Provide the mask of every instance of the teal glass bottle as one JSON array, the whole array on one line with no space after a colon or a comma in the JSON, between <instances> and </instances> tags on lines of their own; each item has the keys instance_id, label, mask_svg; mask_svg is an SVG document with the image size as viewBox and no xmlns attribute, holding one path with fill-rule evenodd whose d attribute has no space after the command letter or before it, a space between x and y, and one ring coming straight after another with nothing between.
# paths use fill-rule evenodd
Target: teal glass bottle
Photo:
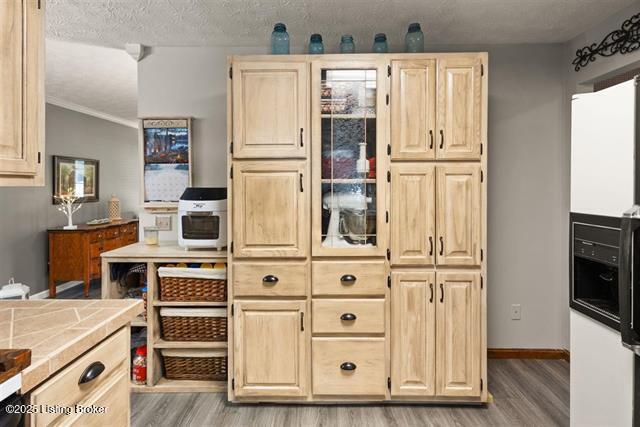
<instances>
[{"instance_id":1,"label":"teal glass bottle","mask_svg":"<svg viewBox=\"0 0 640 427\"><path fill-rule=\"evenodd\" d=\"M379 33L375 35L372 50L372 52L377 53L387 53L388 51L387 36L383 33Z\"/></svg>"},{"instance_id":2,"label":"teal glass bottle","mask_svg":"<svg viewBox=\"0 0 640 427\"><path fill-rule=\"evenodd\" d=\"M405 48L406 52L411 53L419 53L424 52L424 35L422 31L419 23L413 23L409 25L408 31L405 37Z\"/></svg>"},{"instance_id":3,"label":"teal glass bottle","mask_svg":"<svg viewBox=\"0 0 640 427\"><path fill-rule=\"evenodd\" d=\"M343 35L341 38L340 48L340 52L343 53L355 53L355 46L354 42L353 37L352 35Z\"/></svg>"},{"instance_id":4,"label":"teal glass bottle","mask_svg":"<svg viewBox=\"0 0 640 427\"><path fill-rule=\"evenodd\" d=\"M310 38L309 47L309 54L323 54L324 52L324 48L322 38L323 37L319 34L312 34Z\"/></svg>"},{"instance_id":5,"label":"teal glass bottle","mask_svg":"<svg viewBox=\"0 0 640 427\"><path fill-rule=\"evenodd\" d=\"M274 27L271 37L271 50L272 54L289 54L290 52L289 34L287 33L285 24L281 23L277 23Z\"/></svg>"}]
</instances>

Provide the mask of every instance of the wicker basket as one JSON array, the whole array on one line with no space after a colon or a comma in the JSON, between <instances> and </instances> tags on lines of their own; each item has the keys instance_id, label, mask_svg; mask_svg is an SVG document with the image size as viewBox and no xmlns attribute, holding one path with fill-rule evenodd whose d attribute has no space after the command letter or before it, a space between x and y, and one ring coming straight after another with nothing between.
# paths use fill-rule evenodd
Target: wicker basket
<instances>
[{"instance_id":1,"label":"wicker basket","mask_svg":"<svg viewBox=\"0 0 640 427\"><path fill-rule=\"evenodd\" d=\"M226 302L227 294L226 269L177 268L169 267L162 267L158 269L158 273L160 280L160 301L195 301Z\"/></svg>"},{"instance_id":2,"label":"wicker basket","mask_svg":"<svg viewBox=\"0 0 640 427\"><path fill-rule=\"evenodd\" d=\"M222 342L227 341L227 317L226 308L163 308L160 310L162 333L162 338L167 341L218 341Z\"/></svg>"},{"instance_id":3,"label":"wicker basket","mask_svg":"<svg viewBox=\"0 0 640 427\"><path fill-rule=\"evenodd\" d=\"M225 350L202 350L180 349L164 349L161 350L165 371L165 378L173 380L190 380L213 381L227 381L227 355Z\"/></svg>"}]
</instances>

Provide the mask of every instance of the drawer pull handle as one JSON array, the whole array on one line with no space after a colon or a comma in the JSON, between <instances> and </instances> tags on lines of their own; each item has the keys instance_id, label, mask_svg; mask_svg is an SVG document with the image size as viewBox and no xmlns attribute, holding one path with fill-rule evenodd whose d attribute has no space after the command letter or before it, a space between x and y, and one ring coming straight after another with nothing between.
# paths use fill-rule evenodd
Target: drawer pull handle
<instances>
[{"instance_id":1,"label":"drawer pull handle","mask_svg":"<svg viewBox=\"0 0 640 427\"><path fill-rule=\"evenodd\" d=\"M340 280L343 285L351 285L355 283L356 282L356 278L354 275L348 274L346 274L342 276Z\"/></svg>"},{"instance_id":2,"label":"drawer pull handle","mask_svg":"<svg viewBox=\"0 0 640 427\"><path fill-rule=\"evenodd\" d=\"M100 362L94 362L89 365L81 375L78 381L78 385L79 385L91 382L103 373L105 369L105 365Z\"/></svg>"},{"instance_id":3,"label":"drawer pull handle","mask_svg":"<svg viewBox=\"0 0 640 427\"><path fill-rule=\"evenodd\" d=\"M431 303L433 302L434 294L433 283L430 283L430 298L429 302Z\"/></svg>"},{"instance_id":4,"label":"drawer pull handle","mask_svg":"<svg viewBox=\"0 0 640 427\"><path fill-rule=\"evenodd\" d=\"M341 320L346 321L355 321L357 317L356 316L355 314L351 313L343 313L340 317Z\"/></svg>"},{"instance_id":5,"label":"drawer pull handle","mask_svg":"<svg viewBox=\"0 0 640 427\"><path fill-rule=\"evenodd\" d=\"M274 285L279 281L278 277L277 277L273 275L265 275L262 280L264 284Z\"/></svg>"},{"instance_id":6,"label":"drawer pull handle","mask_svg":"<svg viewBox=\"0 0 640 427\"><path fill-rule=\"evenodd\" d=\"M356 364L351 362L345 362L340 365L340 367L341 369L347 371L352 371L356 369Z\"/></svg>"}]
</instances>

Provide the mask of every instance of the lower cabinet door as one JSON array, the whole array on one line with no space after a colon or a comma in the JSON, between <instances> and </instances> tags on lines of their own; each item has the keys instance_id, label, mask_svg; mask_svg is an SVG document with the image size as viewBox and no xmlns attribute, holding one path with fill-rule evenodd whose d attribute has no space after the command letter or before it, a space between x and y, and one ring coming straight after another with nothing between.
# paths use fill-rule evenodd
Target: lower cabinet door
<instances>
[{"instance_id":1,"label":"lower cabinet door","mask_svg":"<svg viewBox=\"0 0 640 427\"><path fill-rule=\"evenodd\" d=\"M382 400L386 391L385 356L385 338L329 338L319 337L312 340L313 388L314 395L341 396L379 396Z\"/></svg>"},{"instance_id":2,"label":"lower cabinet door","mask_svg":"<svg viewBox=\"0 0 640 427\"><path fill-rule=\"evenodd\" d=\"M307 359L305 353L308 322L305 316L306 301L236 301L234 303L234 367L235 395L240 397L244 396L271 397L306 396Z\"/></svg>"},{"instance_id":3,"label":"lower cabinet door","mask_svg":"<svg viewBox=\"0 0 640 427\"><path fill-rule=\"evenodd\" d=\"M391 396L433 396L435 392L436 324L435 273L430 271L418 272L392 272L391 301Z\"/></svg>"},{"instance_id":4,"label":"lower cabinet door","mask_svg":"<svg viewBox=\"0 0 640 427\"><path fill-rule=\"evenodd\" d=\"M436 277L438 286L436 307L437 341L437 396L470 397L480 396L481 355L481 337L480 276L479 272L439 272Z\"/></svg>"}]
</instances>

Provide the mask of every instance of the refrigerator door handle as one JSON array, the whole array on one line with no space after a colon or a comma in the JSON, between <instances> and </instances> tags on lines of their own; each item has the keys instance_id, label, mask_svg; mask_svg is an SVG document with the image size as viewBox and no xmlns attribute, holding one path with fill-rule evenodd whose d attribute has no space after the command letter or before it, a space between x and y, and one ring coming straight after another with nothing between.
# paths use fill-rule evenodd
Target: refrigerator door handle
<instances>
[{"instance_id":1,"label":"refrigerator door handle","mask_svg":"<svg viewBox=\"0 0 640 427\"><path fill-rule=\"evenodd\" d=\"M621 339L624 346L640 355L640 335L634 329L635 312L638 308L638 304L634 301L637 296L634 290L636 278L634 273L634 267L636 255L634 245L634 235L640 228L640 206L635 205L623 214L621 221L620 255L619 294L620 324Z\"/></svg>"}]
</instances>

